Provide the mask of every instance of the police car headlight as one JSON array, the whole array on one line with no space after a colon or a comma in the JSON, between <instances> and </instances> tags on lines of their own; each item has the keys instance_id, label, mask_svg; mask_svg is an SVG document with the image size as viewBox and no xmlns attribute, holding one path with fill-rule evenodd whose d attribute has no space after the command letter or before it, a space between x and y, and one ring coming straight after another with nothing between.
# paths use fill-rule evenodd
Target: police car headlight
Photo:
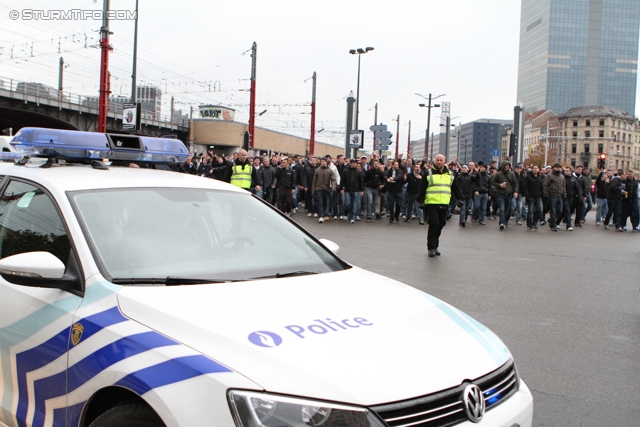
<instances>
[{"instance_id":1,"label":"police car headlight","mask_svg":"<svg viewBox=\"0 0 640 427\"><path fill-rule=\"evenodd\" d=\"M346 427L353 426L384 427L383 423L378 420L371 412L364 408L350 406L310 400L293 398L254 392L238 391L230 391L228 395L231 408L238 427L301 427L305 426L322 427Z\"/></svg>"}]
</instances>

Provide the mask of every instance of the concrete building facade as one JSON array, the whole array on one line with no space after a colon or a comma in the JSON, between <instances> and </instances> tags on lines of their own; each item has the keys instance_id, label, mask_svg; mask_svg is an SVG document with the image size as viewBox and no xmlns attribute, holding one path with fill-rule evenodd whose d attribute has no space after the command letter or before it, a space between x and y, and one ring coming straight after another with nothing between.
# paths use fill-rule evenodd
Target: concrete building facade
<instances>
[{"instance_id":1,"label":"concrete building facade","mask_svg":"<svg viewBox=\"0 0 640 427\"><path fill-rule=\"evenodd\" d=\"M484 119L480 119L475 121L463 124L460 127L459 149L458 158L461 164L472 161L476 162L483 161L486 163L490 163L493 157L494 150L502 151L502 136L506 128L513 126L513 120Z\"/></svg>"},{"instance_id":2,"label":"concrete building facade","mask_svg":"<svg viewBox=\"0 0 640 427\"><path fill-rule=\"evenodd\" d=\"M640 165L640 151L638 119L616 108L605 106L586 106L572 109L566 113L558 116L559 126L559 137L558 158L561 163L574 165L581 165L594 169L598 168L600 152L606 154L605 166L609 169L637 170Z\"/></svg>"}]
</instances>

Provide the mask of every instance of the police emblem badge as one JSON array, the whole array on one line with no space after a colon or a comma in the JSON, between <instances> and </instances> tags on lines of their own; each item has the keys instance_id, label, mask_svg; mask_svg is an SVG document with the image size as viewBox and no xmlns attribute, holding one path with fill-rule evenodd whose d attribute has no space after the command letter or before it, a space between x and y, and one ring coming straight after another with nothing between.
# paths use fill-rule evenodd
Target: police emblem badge
<instances>
[{"instance_id":1,"label":"police emblem badge","mask_svg":"<svg viewBox=\"0 0 640 427\"><path fill-rule=\"evenodd\" d=\"M78 323L77 323L73 325L71 339L74 346L78 344L80 342L84 328L82 324Z\"/></svg>"}]
</instances>

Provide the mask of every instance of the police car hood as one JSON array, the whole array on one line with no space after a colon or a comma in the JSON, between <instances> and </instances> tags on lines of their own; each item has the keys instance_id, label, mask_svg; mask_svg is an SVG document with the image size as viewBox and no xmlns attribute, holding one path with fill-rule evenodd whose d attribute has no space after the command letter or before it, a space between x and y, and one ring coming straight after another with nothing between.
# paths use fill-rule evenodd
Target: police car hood
<instances>
[{"instance_id":1,"label":"police car hood","mask_svg":"<svg viewBox=\"0 0 640 427\"><path fill-rule=\"evenodd\" d=\"M117 294L123 314L220 362L270 392L367 405L389 402L420 396L459 385L464 380L477 378L499 367L511 357L503 343L485 327L451 306L414 288L358 268L318 275L219 284L160 287L124 287Z\"/></svg>"}]
</instances>

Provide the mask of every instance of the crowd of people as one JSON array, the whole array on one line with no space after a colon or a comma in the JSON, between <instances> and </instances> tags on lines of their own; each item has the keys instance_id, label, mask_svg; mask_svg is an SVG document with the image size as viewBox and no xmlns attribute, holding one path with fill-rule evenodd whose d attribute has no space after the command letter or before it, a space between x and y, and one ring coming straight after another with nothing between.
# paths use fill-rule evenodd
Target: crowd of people
<instances>
[{"instance_id":1,"label":"crowd of people","mask_svg":"<svg viewBox=\"0 0 640 427\"><path fill-rule=\"evenodd\" d=\"M509 162L485 164L481 162L462 165L455 161L442 165L423 159L404 158L381 160L375 155L349 159L339 154L334 160L329 154L321 157L278 154L251 158L244 149L230 157L219 156L210 152L189 158L181 168L184 172L229 182L247 190L275 206L288 216L304 208L307 216L317 218L320 223L331 220L341 220L353 224L363 219L368 222L386 219L390 224L415 220L420 226L428 222L428 211L425 207L425 195L432 172L451 172L452 180L446 220L458 213L458 224L462 227L472 224L482 226L487 224L487 220L496 221L500 230L507 229L511 220L533 232L546 223L555 232L563 225L568 232L584 225L589 211L595 209L595 225L626 232L629 219L631 229L639 231L639 212L640 189L633 171L609 171L603 168L595 175L581 166L564 166L559 163L541 168L534 165L518 164L513 167Z\"/></svg>"}]
</instances>

